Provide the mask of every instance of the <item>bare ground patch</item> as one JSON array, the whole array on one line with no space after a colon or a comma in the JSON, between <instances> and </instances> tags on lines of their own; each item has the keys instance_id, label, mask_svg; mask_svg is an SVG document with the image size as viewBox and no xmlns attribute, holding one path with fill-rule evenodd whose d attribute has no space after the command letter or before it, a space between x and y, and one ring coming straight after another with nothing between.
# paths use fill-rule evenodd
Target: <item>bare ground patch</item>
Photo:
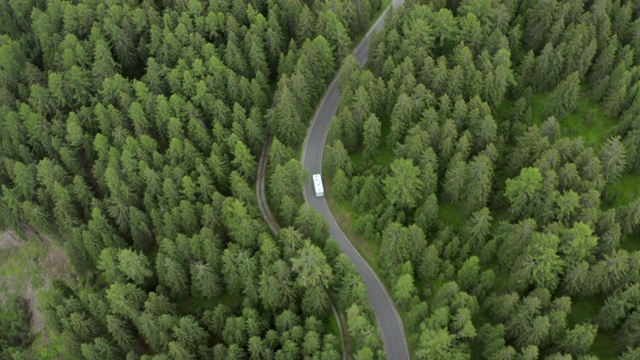
<instances>
[{"instance_id":1,"label":"bare ground patch","mask_svg":"<svg viewBox=\"0 0 640 360\"><path fill-rule=\"evenodd\" d=\"M25 241L23 240L16 234L12 231L8 230L1 234L0 235L0 249L5 249L13 247L21 247L25 245Z\"/></svg>"},{"instance_id":2,"label":"bare ground patch","mask_svg":"<svg viewBox=\"0 0 640 360\"><path fill-rule=\"evenodd\" d=\"M8 294L15 294L25 299L31 312L31 319L30 323L32 330L36 333L40 333L46 338L44 330L45 321L38 308L37 292L41 289L49 289L53 277L65 278L68 274L68 258L64 250L47 237L30 232L26 232L26 240L19 237L14 231L6 231L0 235L0 252L4 261L0 265L0 302L4 303Z\"/></svg>"}]
</instances>

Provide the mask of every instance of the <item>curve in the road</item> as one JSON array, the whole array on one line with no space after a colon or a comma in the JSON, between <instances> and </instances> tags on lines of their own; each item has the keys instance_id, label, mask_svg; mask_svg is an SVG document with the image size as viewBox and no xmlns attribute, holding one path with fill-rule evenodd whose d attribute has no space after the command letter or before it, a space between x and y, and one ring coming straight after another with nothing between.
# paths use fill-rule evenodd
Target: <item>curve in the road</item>
<instances>
[{"instance_id":1,"label":"curve in the road","mask_svg":"<svg viewBox=\"0 0 640 360\"><path fill-rule=\"evenodd\" d=\"M354 264L364 280L371 305L376 316L383 340L386 354L388 359L397 360L406 360L410 359L409 351L401 318L387 290L376 274L351 243L340 228L329 207L325 197L316 198L313 184L309 183L303 188L306 201L327 220L332 238L336 240L342 249ZM315 115L304 142L302 156L303 165L313 174L321 174L323 153L331 121L337 110L340 97L337 82L338 74L330 85ZM372 33L382 28L388 7L353 52L362 67L367 60ZM397 6L402 4L405 0L394 0L391 6Z\"/></svg>"},{"instance_id":2,"label":"curve in the road","mask_svg":"<svg viewBox=\"0 0 640 360\"><path fill-rule=\"evenodd\" d=\"M259 207L263 215L263 218L270 228L274 235L278 235L280 228L280 226L271 211L267 201L265 183L268 160L268 156L272 140L272 136L269 136L263 148L259 162L256 184L256 194ZM343 360L351 359L351 355L347 329L345 320L341 313L337 310L332 299L331 302L331 309L337 323L341 341L343 353Z\"/></svg>"}]
</instances>

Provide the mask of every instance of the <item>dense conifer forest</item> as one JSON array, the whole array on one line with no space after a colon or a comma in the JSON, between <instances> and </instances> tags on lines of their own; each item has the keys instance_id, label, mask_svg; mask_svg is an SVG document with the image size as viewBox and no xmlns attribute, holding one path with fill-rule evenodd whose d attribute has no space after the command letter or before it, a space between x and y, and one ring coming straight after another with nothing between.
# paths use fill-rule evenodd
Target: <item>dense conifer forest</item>
<instances>
[{"instance_id":1,"label":"dense conifer forest","mask_svg":"<svg viewBox=\"0 0 640 360\"><path fill-rule=\"evenodd\" d=\"M0 285L0 359L343 359L385 359L384 348L361 276L330 235L327 222L304 201L302 186L311 179L298 158L307 127L328 85L339 70L340 107L331 124L322 173L333 212L388 287L403 320L413 359L640 360L640 5L622 0L412 0L389 12L383 29L372 38L368 64L362 69L350 52L388 3L381 0L71 0L0 0L0 229L62 246L70 262L69 276L45 283L38 293L38 309ZM267 183L268 202L283 229L274 235L263 221L254 187L260 154L271 137ZM34 310L45 318L43 335L29 328ZM2 278L12 276L0 263Z\"/></svg>"},{"instance_id":2,"label":"dense conifer forest","mask_svg":"<svg viewBox=\"0 0 640 360\"><path fill-rule=\"evenodd\" d=\"M342 60L382 8L381 1L196 1L72 1L0 0L0 228L48 237L65 248L74 274L71 281L54 280L38 297L51 340L50 349L29 349L27 310L20 299L3 304L11 316L0 315L2 359L58 358L113 359L342 359L342 343L330 308L334 306L367 333L350 347L355 355L384 358L381 339L359 275L333 241L327 241L326 225L303 204L301 195L288 199L295 221L275 237L263 222L253 189L257 159L270 131L291 147L302 141L309 115ZM303 174L292 152L273 147L272 161Z\"/></svg>"},{"instance_id":3,"label":"dense conifer forest","mask_svg":"<svg viewBox=\"0 0 640 360\"><path fill-rule=\"evenodd\" d=\"M640 359L640 155L640 7L634 2L601 0L443 1L410 1L396 11L372 42L368 66L362 71L353 57L347 57L340 68L342 102L332 127L325 157L324 177L332 180L330 192L334 210L350 221L353 234L367 240L361 247L384 277L401 312L414 359Z\"/></svg>"}]
</instances>

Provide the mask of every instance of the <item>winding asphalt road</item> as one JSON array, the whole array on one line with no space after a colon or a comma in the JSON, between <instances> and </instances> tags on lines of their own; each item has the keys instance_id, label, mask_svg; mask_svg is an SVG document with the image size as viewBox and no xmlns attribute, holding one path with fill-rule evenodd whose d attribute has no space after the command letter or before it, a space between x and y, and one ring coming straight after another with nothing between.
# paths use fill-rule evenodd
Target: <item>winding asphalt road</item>
<instances>
[{"instance_id":1,"label":"winding asphalt road","mask_svg":"<svg viewBox=\"0 0 640 360\"><path fill-rule=\"evenodd\" d=\"M387 358L393 360L408 360L410 357L401 319L387 290L376 274L357 251L342 231L332 214L325 197L316 198L312 182L304 187L305 200L328 221L331 237L338 242L341 248L354 264L359 272L363 276L370 302L374 311L381 331ZM340 97L337 82L338 74L329 87L317 111L304 143L302 157L303 165L310 170L311 174L321 174L322 166L323 152L331 121L337 110ZM386 9L354 51L354 55L362 66L367 60L371 37L372 33L382 28L387 11ZM394 0L392 6L397 6L403 4L405 0Z\"/></svg>"}]
</instances>

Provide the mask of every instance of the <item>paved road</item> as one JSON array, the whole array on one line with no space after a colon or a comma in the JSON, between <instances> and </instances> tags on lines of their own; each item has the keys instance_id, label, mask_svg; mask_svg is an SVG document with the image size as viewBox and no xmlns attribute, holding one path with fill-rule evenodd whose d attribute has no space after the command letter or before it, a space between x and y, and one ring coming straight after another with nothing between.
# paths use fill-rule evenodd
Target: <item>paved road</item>
<instances>
[{"instance_id":1,"label":"paved road","mask_svg":"<svg viewBox=\"0 0 640 360\"><path fill-rule=\"evenodd\" d=\"M339 244L341 248L355 265L357 269L363 277L371 304L377 318L378 324L381 331L387 358L391 360L408 360L410 357L401 319L388 292L376 274L352 245L340 228L332 214L324 197L316 198L312 182L304 187L305 200L328 221L331 235ZM330 123L337 110L339 102L339 94L336 76L326 93L323 99L305 139L302 157L304 166L308 168L313 175L321 173L323 151L329 129ZM384 23L385 11L355 50L354 54L362 66L366 62L372 33L380 29ZM396 6L403 4L405 0L395 0L391 5Z\"/></svg>"}]
</instances>

